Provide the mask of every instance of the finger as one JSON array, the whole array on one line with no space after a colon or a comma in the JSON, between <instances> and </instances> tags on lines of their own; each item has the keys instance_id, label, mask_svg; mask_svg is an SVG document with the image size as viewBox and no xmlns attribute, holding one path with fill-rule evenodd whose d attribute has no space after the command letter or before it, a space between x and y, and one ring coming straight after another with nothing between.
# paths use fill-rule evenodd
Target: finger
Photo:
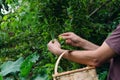
<instances>
[{"instance_id":1,"label":"finger","mask_svg":"<svg viewBox=\"0 0 120 80\"><path fill-rule=\"evenodd\" d=\"M48 44L48 46L51 45L60 45L60 44L55 38L53 43L52 39Z\"/></svg>"},{"instance_id":2,"label":"finger","mask_svg":"<svg viewBox=\"0 0 120 80\"><path fill-rule=\"evenodd\" d=\"M52 44L54 40L52 40L48 43L51 44Z\"/></svg>"},{"instance_id":3,"label":"finger","mask_svg":"<svg viewBox=\"0 0 120 80\"><path fill-rule=\"evenodd\" d=\"M56 42L58 42L58 40L56 39L53 40Z\"/></svg>"},{"instance_id":4,"label":"finger","mask_svg":"<svg viewBox=\"0 0 120 80\"><path fill-rule=\"evenodd\" d=\"M73 32L67 32L59 35L63 36L67 36L71 34Z\"/></svg>"},{"instance_id":5,"label":"finger","mask_svg":"<svg viewBox=\"0 0 120 80\"><path fill-rule=\"evenodd\" d=\"M49 46L52 44L53 44L53 40L49 41L50 42L46 45Z\"/></svg>"},{"instance_id":6,"label":"finger","mask_svg":"<svg viewBox=\"0 0 120 80\"><path fill-rule=\"evenodd\" d=\"M70 39L66 40L67 45L68 44L71 44L72 43Z\"/></svg>"},{"instance_id":7,"label":"finger","mask_svg":"<svg viewBox=\"0 0 120 80\"><path fill-rule=\"evenodd\" d=\"M54 39L54 44L59 43L57 39Z\"/></svg>"},{"instance_id":8,"label":"finger","mask_svg":"<svg viewBox=\"0 0 120 80\"><path fill-rule=\"evenodd\" d=\"M50 43L54 43L58 40L54 39L50 41Z\"/></svg>"},{"instance_id":9,"label":"finger","mask_svg":"<svg viewBox=\"0 0 120 80\"><path fill-rule=\"evenodd\" d=\"M69 34L69 36L62 36L62 38L68 40L66 39L71 39L72 38Z\"/></svg>"}]
</instances>

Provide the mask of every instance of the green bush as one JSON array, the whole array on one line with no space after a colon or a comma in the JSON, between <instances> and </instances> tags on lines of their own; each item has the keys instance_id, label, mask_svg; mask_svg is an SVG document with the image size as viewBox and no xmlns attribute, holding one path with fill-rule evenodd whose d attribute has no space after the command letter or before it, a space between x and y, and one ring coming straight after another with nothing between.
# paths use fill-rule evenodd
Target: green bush
<instances>
[{"instance_id":1,"label":"green bush","mask_svg":"<svg viewBox=\"0 0 120 80\"><path fill-rule=\"evenodd\" d=\"M109 1L103 0L94 0L96 1L90 0L23 0L21 3L13 0L6 0L5 4L10 4L14 10L15 11L8 14L1 15L0 24L0 71L1 69L0 75L0 79L4 78L4 80L9 80L7 79L16 80L27 80L25 79L32 80L38 80L36 79L45 80L52 80L52 76L55 62L57 58L58 57L54 55L49 52L47 48L47 43L52 39L57 38L58 40L58 35L64 32L74 32L82 37L95 43L99 45L101 45L107 36L112 30L116 28L116 26L120 23L119 4L120 1L114 0ZM73 69L79 68L83 66L63 59L60 64L59 70L60 72ZM15 70L9 72L8 71L6 75L2 75L2 71L3 71L2 65L6 63L8 65L9 61L12 61L13 64L17 62L20 58L22 58L21 63L19 61L19 67ZM102 73L107 74L108 67L107 66L104 70L103 68L98 69L98 74L100 74L102 80L103 80L104 76L102 77ZM66 45L62 43L62 47L69 49L77 49L79 48L74 48ZM7 68L10 66L6 66ZM18 6L17 8L15 7ZM69 67L67 66L70 65Z\"/></svg>"}]
</instances>

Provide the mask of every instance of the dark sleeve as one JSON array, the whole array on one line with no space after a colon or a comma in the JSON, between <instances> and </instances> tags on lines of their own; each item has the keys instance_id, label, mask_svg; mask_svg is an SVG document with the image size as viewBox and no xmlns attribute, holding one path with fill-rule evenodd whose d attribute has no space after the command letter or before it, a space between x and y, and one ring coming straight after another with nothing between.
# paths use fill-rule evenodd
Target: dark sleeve
<instances>
[{"instance_id":1,"label":"dark sleeve","mask_svg":"<svg viewBox=\"0 0 120 80\"><path fill-rule=\"evenodd\" d=\"M108 45L110 47L118 54L120 55L120 25L118 25L118 26L112 33L105 41Z\"/></svg>"}]
</instances>

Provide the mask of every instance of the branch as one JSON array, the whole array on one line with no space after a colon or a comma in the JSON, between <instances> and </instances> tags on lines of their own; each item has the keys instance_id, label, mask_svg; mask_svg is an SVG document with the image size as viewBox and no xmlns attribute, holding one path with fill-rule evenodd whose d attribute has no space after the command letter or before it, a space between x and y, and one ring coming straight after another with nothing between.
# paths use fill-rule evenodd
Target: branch
<instances>
[{"instance_id":1,"label":"branch","mask_svg":"<svg viewBox=\"0 0 120 80\"><path fill-rule=\"evenodd\" d=\"M110 2L112 0L108 0L99 7L94 10L88 17L90 17L94 14L104 6Z\"/></svg>"}]
</instances>

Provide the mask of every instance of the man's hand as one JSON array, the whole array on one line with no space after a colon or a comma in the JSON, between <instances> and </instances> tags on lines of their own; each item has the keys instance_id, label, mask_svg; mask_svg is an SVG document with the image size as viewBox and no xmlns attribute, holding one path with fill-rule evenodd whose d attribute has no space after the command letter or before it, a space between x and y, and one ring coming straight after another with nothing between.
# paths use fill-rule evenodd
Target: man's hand
<instances>
[{"instance_id":1,"label":"man's hand","mask_svg":"<svg viewBox=\"0 0 120 80\"><path fill-rule=\"evenodd\" d=\"M70 45L78 47L82 47L84 39L83 39L74 33L72 32L66 32L68 33L64 33L58 36L61 36L64 40L65 38L66 43Z\"/></svg>"},{"instance_id":2,"label":"man's hand","mask_svg":"<svg viewBox=\"0 0 120 80\"><path fill-rule=\"evenodd\" d=\"M91 42L80 37L74 33L72 32L66 32L68 33L64 33L60 35L64 40L65 38L66 43L76 47L80 47L87 50L94 50L98 48L99 46Z\"/></svg>"},{"instance_id":3,"label":"man's hand","mask_svg":"<svg viewBox=\"0 0 120 80\"><path fill-rule=\"evenodd\" d=\"M61 48L61 46L59 42L55 39L54 41L51 40L48 44L48 50L54 54L56 55L60 55L63 51Z\"/></svg>"}]
</instances>

